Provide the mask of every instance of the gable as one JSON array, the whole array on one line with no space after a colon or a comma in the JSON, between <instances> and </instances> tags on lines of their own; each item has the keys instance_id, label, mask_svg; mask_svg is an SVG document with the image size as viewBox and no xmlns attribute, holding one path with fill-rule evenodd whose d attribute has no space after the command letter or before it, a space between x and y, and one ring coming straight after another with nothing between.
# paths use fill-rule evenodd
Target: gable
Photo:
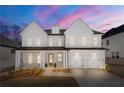
<instances>
[{"instance_id":1,"label":"gable","mask_svg":"<svg viewBox=\"0 0 124 93\"><path fill-rule=\"evenodd\" d=\"M34 35L38 34L43 35L47 35L47 34L37 23L33 21L34 22L32 22L20 33L21 37L23 35L30 34Z\"/></svg>"},{"instance_id":2,"label":"gable","mask_svg":"<svg viewBox=\"0 0 124 93\"><path fill-rule=\"evenodd\" d=\"M72 23L68 29L63 33L68 34L77 34L90 35L94 34L94 32L90 29L86 23L84 23L80 18L78 19Z\"/></svg>"}]
</instances>

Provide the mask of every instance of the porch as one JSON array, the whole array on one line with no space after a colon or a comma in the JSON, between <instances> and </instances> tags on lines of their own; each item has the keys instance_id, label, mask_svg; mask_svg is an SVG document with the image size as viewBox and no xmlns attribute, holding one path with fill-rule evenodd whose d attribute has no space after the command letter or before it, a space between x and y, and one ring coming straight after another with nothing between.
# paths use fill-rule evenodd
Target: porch
<instances>
[{"instance_id":1,"label":"porch","mask_svg":"<svg viewBox=\"0 0 124 93\"><path fill-rule=\"evenodd\" d=\"M15 68L16 70L21 68L25 69L23 68L36 68L34 67L39 68L66 68L68 67L67 60L67 51L65 50L44 50L46 51L42 50L16 50L15 57Z\"/></svg>"}]
</instances>

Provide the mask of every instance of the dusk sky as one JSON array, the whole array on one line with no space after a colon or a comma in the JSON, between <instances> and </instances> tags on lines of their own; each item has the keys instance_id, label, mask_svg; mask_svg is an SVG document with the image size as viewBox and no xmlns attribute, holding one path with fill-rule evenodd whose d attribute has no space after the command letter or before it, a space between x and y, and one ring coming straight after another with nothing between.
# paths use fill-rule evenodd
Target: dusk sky
<instances>
[{"instance_id":1,"label":"dusk sky","mask_svg":"<svg viewBox=\"0 0 124 93\"><path fill-rule=\"evenodd\" d=\"M124 6L116 5L109 5L101 6L103 5L98 6L92 5L80 5L82 6L76 5L67 5L59 6L61 5L55 6L50 6L52 5L44 6L46 5L42 5L40 6L0 6L0 22L1 22L12 25L18 25L23 27L28 24L33 20L34 20L41 25L40 26L44 28L44 29L51 28L51 26L56 24L60 25L61 28L65 28L65 29L74 21L78 18L80 17L84 22L88 24L91 29L98 31L105 32L114 27L120 26L120 25L124 24Z\"/></svg>"}]
</instances>

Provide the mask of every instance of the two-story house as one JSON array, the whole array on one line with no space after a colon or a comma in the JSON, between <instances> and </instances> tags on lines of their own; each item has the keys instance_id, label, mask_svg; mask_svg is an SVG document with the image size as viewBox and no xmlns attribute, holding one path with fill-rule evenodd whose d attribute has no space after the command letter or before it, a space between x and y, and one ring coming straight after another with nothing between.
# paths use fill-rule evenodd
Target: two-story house
<instances>
[{"instance_id":1,"label":"two-story house","mask_svg":"<svg viewBox=\"0 0 124 93\"><path fill-rule=\"evenodd\" d=\"M42 68L55 68L53 67L60 68L101 68L101 69L105 68L105 49L101 47L101 39L102 33L94 31L89 28L86 23L85 23L79 18L70 25L68 29L64 30L65 29L60 29L58 25L52 27L52 29L43 30L37 23L33 22L32 22L20 33L22 42L22 47L16 49L16 58L15 65L16 69L21 68L31 68L35 67Z\"/></svg>"}]
</instances>

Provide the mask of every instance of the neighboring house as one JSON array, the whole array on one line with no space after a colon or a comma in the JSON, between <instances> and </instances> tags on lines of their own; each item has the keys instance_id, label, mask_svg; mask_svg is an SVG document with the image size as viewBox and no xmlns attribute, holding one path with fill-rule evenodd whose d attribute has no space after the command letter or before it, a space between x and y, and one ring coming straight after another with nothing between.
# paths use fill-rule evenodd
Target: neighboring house
<instances>
[{"instance_id":1,"label":"neighboring house","mask_svg":"<svg viewBox=\"0 0 124 93\"><path fill-rule=\"evenodd\" d=\"M15 64L15 55L13 50L16 46L16 44L11 40L3 36L0 36L0 72L3 72L8 70L12 68L14 68Z\"/></svg>"},{"instance_id":2,"label":"neighboring house","mask_svg":"<svg viewBox=\"0 0 124 93\"><path fill-rule=\"evenodd\" d=\"M106 55L110 61L114 62L113 63L117 61L118 62L122 63L122 61L124 65L124 25L122 25L116 28L114 28L105 33L102 37L103 40L102 41L103 47L109 49L106 54Z\"/></svg>"},{"instance_id":3,"label":"neighboring house","mask_svg":"<svg viewBox=\"0 0 124 93\"><path fill-rule=\"evenodd\" d=\"M39 25L34 22L32 22L20 33L22 42L22 47L16 49L16 62L15 60L16 69L21 68L34 68L32 67L47 68L53 67L62 68L98 68L102 69L105 68L105 51L106 51L101 45L101 39L102 33L91 30L80 18L73 22L67 30L59 29L59 26L57 25L52 27L52 29L47 30L43 30Z\"/></svg>"}]
</instances>

